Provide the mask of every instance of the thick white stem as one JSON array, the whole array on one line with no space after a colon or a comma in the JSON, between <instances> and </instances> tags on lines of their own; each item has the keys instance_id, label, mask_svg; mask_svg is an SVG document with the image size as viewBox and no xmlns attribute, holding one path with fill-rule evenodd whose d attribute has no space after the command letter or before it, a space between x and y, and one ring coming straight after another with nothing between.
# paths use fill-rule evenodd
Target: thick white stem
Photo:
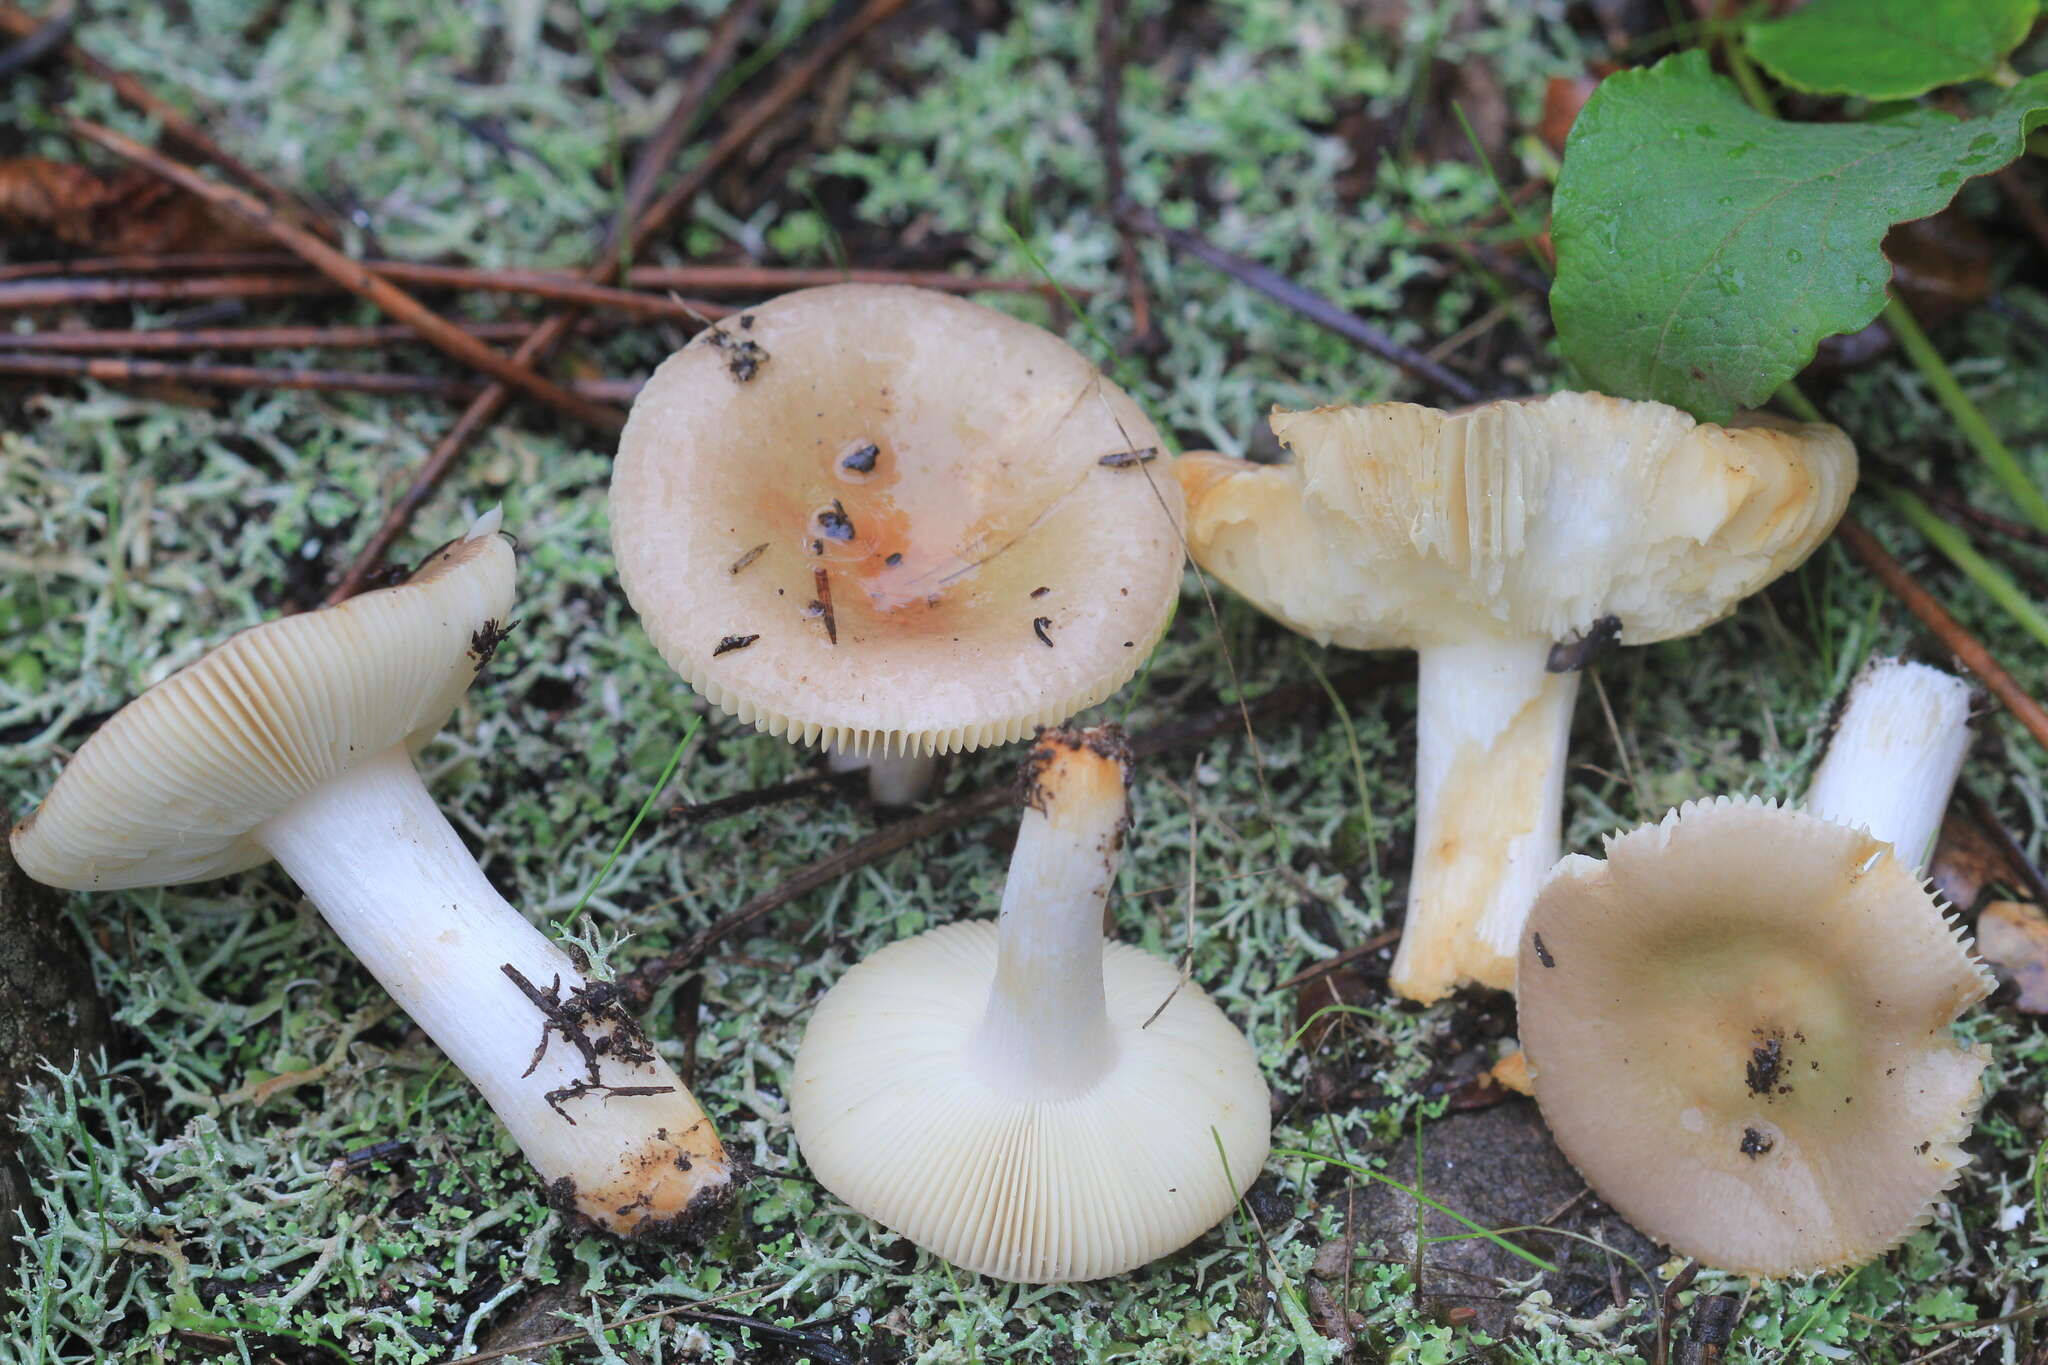
<instances>
[{"instance_id":1,"label":"thick white stem","mask_svg":"<svg viewBox=\"0 0 2048 1365\"><path fill-rule=\"evenodd\" d=\"M1958 678L1926 665L1883 657L1867 666L1854 684L1832 740L1810 786L1805 803L1810 812L1853 828L1867 828L1874 837L1891 844L1900 859L1918 872L1926 867L1969 743L1969 687Z\"/></svg>"},{"instance_id":2,"label":"thick white stem","mask_svg":"<svg viewBox=\"0 0 2048 1365\"><path fill-rule=\"evenodd\" d=\"M1009 1094L1051 1099L1085 1092L1113 1066L1117 1052L1106 1008L1103 981L1103 909L1120 858L1127 809L1124 761L1100 752L1062 732L1048 732L1034 753L1033 793L1021 821L999 918L997 971L985 1012L968 1052L986 1082ZM1037 762L1047 746L1054 746L1046 761Z\"/></svg>"},{"instance_id":3,"label":"thick white stem","mask_svg":"<svg viewBox=\"0 0 2048 1365\"><path fill-rule=\"evenodd\" d=\"M909 805L921 799L930 791L936 776L938 761L937 756L926 754L907 754L892 756L851 754L827 746L827 760L830 771L840 773L867 770L870 798L876 805L890 807Z\"/></svg>"},{"instance_id":4,"label":"thick white stem","mask_svg":"<svg viewBox=\"0 0 2048 1365\"><path fill-rule=\"evenodd\" d=\"M1407 922L1389 980L1399 994L1429 1003L1468 981L1512 990L1523 922L1560 851L1563 774L1578 673L1547 673L1548 640L1517 640L1424 647L1419 656L1416 833Z\"/></svg>"},{"instance_id":5,"label":"thick white stem","mask_svg":"<svg viewBox=\"0 0 2048 1365\"><path fill-rule=\"evenodd\" d=\"M429 795L404 748L397 746L327 783L257 830L255 837L294 878L347 946L484 1096L548 1186L551 1202L628 1235L658 1235L720 1199L731 1179L727 1161L709 1121L673 1071L657 1057L628 1062L616 1053L637 1051L622 1010L588 1011L573 1023L598 1051L594 1086L589 1058L558 1029L549 1031L542 1010L503 970L508 965L541 992L566 1003L589 983L568 957L495 892Z\"/></svg>"}]
</instances>

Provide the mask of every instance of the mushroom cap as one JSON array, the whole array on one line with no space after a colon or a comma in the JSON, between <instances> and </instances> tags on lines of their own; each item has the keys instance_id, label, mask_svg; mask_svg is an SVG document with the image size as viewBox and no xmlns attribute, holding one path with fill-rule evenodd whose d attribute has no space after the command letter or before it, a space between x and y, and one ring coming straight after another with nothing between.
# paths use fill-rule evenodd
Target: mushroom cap
<instances>
[{"instance_id":1,"label":"mushroom cap","mask_svg":"<svg viewBox=\"0 0 2048 1365\"><path fill-rule=\"evenodd\" d=\"M1060 1099L1027 1099L997 1088L966 1066L964 1050L981 1019L998 963L995 921L951 924L890 945L849 971L816 1008L794 1068L790 1099L807 1162L823 1184L856 1209L964 1268L1019 1283L1083 1280L1121 1273L1182 1247L1221 1220L1263 1167L1269 1144L1269 1096L1249 1043L1198 986L1185 984L1148 1028L1145 1022L1180 982L1174 967L1133 946L1104 942L1104 993L1118 1052L1114 1066L1089 1090Z\"/></svg>"},{"instance_id":2,"label":"mushroom cap","mask_svg":"<svg viewBox=\"0 0 2048 1365\"><path fill-rule=\"evenodd\" d=\"M1258 466L1212 454L1183 457L1177 469L1188 496L1188 544L1198 562L1271 615L1319 641L1355 648L1408 648L1494 635L1564 640L1610 614L1621 619L1623 643L1640 644L1693 633L1728 613L1740 599L1797 565L1824 539L1843 511L1855 481L1854 447L1838 428L1753 414L1727 426L1701 424L1676 407L1567 391L1541 398L1496 401L1450 413L1400 402L1273 412L1270 425L1296 457L1290 464Z\"/></svg>"},{"instance_id":3,"label":"mushroom cap","mask_svg":"<svg viewBox=\"0 0 2048 1365\"><path fill-rule=\"evenodd\" d=\"M400 742L416 749L437 733L478 674L513 603L513 553L491 513L470 534L435 551L404 584L355 597L335 606L248 627L129 703L86 740L37 810L12 831L12 848L23 869L43 883L80 891L200 882L270 860L251 832L326 781Z\"/></svg>"},{"instance_id":4,"label":"mushroom cap","mask_svg":"<svg viewBox=\"0 0 2048 1365\"><path fill-rule=\"evenodd\" d=\"M626 592L663 657L698 693L767 733L856 753L942 753L1011 741L1104 699L1129 679L1167 624L1181 582L1181 494L1164 458L1153 464L1161 439L1136 405L1082 356L1045 330L955 297L908 287L845 285L796 291L705 331L659 367L637 399L621 440L610 497L614 550Z\"/></svg>"},{"instance_id":5,"label":"mushroom cap","mask_svg":"<svg viewBox=\"0 0 2048 1365\"><path fill-rule=\"evenodd\" d=\"M1922 1222L1968 1158L1960 1146L1974 1121L1985 1054L1956 1044L1949 1025L1992 985L1932 896L1879 839L1808 814L1754 799L1701 801L1607 842L1605 862L1577 855L1563 859L1534 907L1524 934L1518 988L1521 1036L1540 1107L1558 1143L1592 1187L1647 1235L1717 1268L1753 1275L1792 1275L1859 1263L1886 1251Z\"/></svg>"}]
</instances>

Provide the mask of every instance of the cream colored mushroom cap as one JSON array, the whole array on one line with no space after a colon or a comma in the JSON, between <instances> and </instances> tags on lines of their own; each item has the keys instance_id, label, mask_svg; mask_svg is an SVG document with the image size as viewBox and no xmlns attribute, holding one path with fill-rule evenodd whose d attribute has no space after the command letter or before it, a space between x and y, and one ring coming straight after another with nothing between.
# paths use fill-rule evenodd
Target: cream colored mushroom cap
<instances>
[{"instance_id":1,"label":"cream colored mushroom cap","mask_svg":"<svg viewBox=\"0 0 2048 1365\"><path fill-rule=\"evenodd\" d=\"M1100 701L1128 681L1165 627L1180 586L1182 498L1156 432L1133 402L1078 353L1047 331L961 299L915 288L848 285L796 291L708 330L661 365L637 399L621 441L610 497L614 550L627 594L663 657L692 687L735 716L772 734L852 752L941 753L1011 741Z\"/></svg>"},{"instance_id":2,"label":"cream colored mushroom cap","mask_svg":"<svg viewBox=\"0 0 2048 1365\"><path fill-rule=\"evenodd\" d=\"M1923 1222L1969 1158L1961 1148L1978 1108L1985 1053L1957 1046L1949 1025L1992 985L1932 896L1882 843L1861 832L1759 800L1698 802L1608 842L1605 859L1564 858L1529 916L1519 974L1520 1035L1543 1114L1560 1146L1595 1190L1641 1230L1681 1254L1733 1272L1777 1277L1852 1265L1881 1254Z\"/></svg>"},{"instance_id":3,"label":"cream colored mushroom cap","mask_svg":"<svg viewBox=\"0 0 2048 1365\"><path fill-rule=\"evenodd\" d=\"M269 861L250 832L331 778L402 741L415 749L437 733L478 674L493 642L485 631L505 621L513 603L513 554L492 513L468 536L439 549L401 586L366 593L327 609L276 619L244 630L130 702L86 740L39 807L11 833L12 850L24 870L45 884L77 890L105 890L203 881Z\"/></svg>"},{"instance_id":4,"label":"cream colored mushroom cap","mask_svg":"<svg viewBox=\"0 0 2048 1365\"><path fill-rule=\"evenodd\" d=\"M1269 1146L1268 1092L1248 1042L1198 986L1185 985L1148 1029L1142 1026L1179 982L1173 967L1131 945L1104 943L1104 990L1119 1053L1115 1066L1089 1091L1059 1100L1027 1101L997 1090L963 1066L962 1051L980 1021L996 968L997 928L993 920L953 924L890 945L851 970L818 1005L795 1065L790 1103L806 1160L822 1183L850 1206L960 1266L1005 1280L1038 1283L1092 1279L1124 1272L1182 1247L1221 1220L1262 1169Z\"/></svg>"},{"instance_id":5,"label":"cream colored mushroom cap","mask_svg":"<svg viewBox=\"0 0 2048 1365\"><path fill-rule=\"evenodd\" d=\"M1854 449L1839 428L1753 415L1727 426L1700 424L1676 407L1568 391L1536 399L1495 401L1452 413L1401 403L1273 412L1272 429L1295 454L1292 463L1260 466L1212 454L1182 458L1177 467L1189 500L1188 543L1195 560L1267 612L1305 635L1351 648L1408 648L1493 634L1564 640L1611 614L1622 620L1624 643L1639 644L1693 633L1728 613L1739 600L1800 563L1827 536L1845 507L1857 477Z\"/></svg>"}]
</instances>

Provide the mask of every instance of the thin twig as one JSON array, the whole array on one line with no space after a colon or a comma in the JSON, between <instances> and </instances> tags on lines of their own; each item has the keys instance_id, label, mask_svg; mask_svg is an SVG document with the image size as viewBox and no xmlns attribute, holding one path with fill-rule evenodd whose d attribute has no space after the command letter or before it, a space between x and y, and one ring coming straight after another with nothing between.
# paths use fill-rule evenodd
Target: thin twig
<instances>
[{"instance_id":1,"label":"thin twig","mask_svg":"<svg viewBox=\"0 0 2048 1365\"><path fill-rule=\"evenodd\" d=\"M298 264L297 259L286 253L267 251L217 251L213 252L165 253L142 252L119 255L33 261L0 265L0 282L52 277L138 274L209 273L290 269Z\"/></svg>"},{"instance_id":2,"label":"thin twig","mask_svg":"<svg viewBox=\"0 0 2048 1365\"><path fill-rule=\"evenodd\" d=\"M1942 644L2044 747L2048 747L2048 711L2032 698L1973 635L1883 547L1876 537L1852 517L1844 517L1837 529L1837 536Z\"/></svg>"},{"instance_id":3,"label":"thin twig","mask_svg":"<svg viewBox=\"0 0 2048 1365\"><path fill-rule=\"evenodd\" d=\"M796 289L849 283L909 286L956 293L1054 293L1043 281L1008 277L986 277L941 270L689 264L635 266L623 276L626 288L770 295ZM60 277L80 278L113 276L298 271L300 260L288 253L264 251L145 253L0 264L0 283ZM381 274L402 270L431 271L451 288L522 292L525 281L569 282L586 280L583 272L546 267L489 268L427 264L377 258L364 261L365 266ZM1069 288L1078 297L1087 297L1088 290Z\"/></svg>"},{"instance_id":4,"label":"thin twig","mask_svg":"<svg viewBox=\"0 0 2048 1365\"><path fill-rule=\"evenodd\" d=\"M1126 205L1124 165L1122 155L1121 101L1125 55L1126 7L1123 0L1100 0L1095 35L1099 83L1097 138L1104 169L1107 198L1116 221L1119 239L1119 263L1132 313L1133 344L1142 351L1154 342L1150 299L1136 247L1136 230L1120 211Z\"/></svg>"},{"instance_id":5,"label":"thin twig","mask_svg":"<svg viewBox=\"0 0 2048 1365\"><path fill-rule=\"evenodd\" d=\"M669 288L713 292L768 293L846 283L901 285L958 293L1052 293L1048 285L1032 279L967 275L944 271L859 268L838 269L725 265L687 265L683 266L636 266L627 275L627 283L634 288Z\"/></svg>"},{"instance_id":6,"label":"thin twig","mask_svg":"<svg viewBox=\"0 0 2048 1365\"><path fill-rule=\"evenodd\" d=\"M619 1319L598 1328L598 1332L607 1333L644 1322L701 1312L707 1306L754 1294L780 1291L784 1285L760 1285L733 1290L692 1304L679 1304ZM483 1365L517 1352L532 1352L556 1346L589 1342L593 1338L588 1330L577 1331L489 1350L443 1361L440 1365Z\"/></svg>"},{"instance_id":7,"label":"thin twig","mask_svg":"<svg viewBox=\"0 0 2048 1365\"><path fill-rule=\"evenodd\" d=\"M0 312L131 302L187 302L221 298L242 299L320 296L344 293L340 286L315 274L233 274L218 276L152 278L66 278L0 284Z\"/></svg>"},{"instance_id":8,"label":"thin twig","mask_svg":"<svg viewBox=\"0 0 2048 1365\"><path fill-rule=\"evenodd\" d=\"M413 329L399 325L343 326L297 326L145 329L141 330L56 330L31 333L0 333L0 344L13 352L78 354L140 352L243 351L277 349L359 350L420 342ZM465 329L485 341L517 340L531 332L531 322L465 323Z\"/></svg>"},{"instance_id":9,"label":"thin twig","mask_svg":"<svg viewBox=\"0 0 2048 1365\"><path fill-rule=\"evenodd\" d=\"M735 307L699 299L675 297L670 286L642 291L593 284L569 273L546 271L494 270L378 259L352 262L367 278L422 288L505 293L535 297L583 308L696 322L729 316ZM0 284L0 310L17 311L121 302L184 301L207 298L281 297L335 295L350 291L340 282L316 272L291 270L268 273L213 276L32 278ZM691 272L666 269L634 273L655 278L684 278ZM527 323L524 334L530 334L538 324Z\"/></svg>"},{"instance_id":10,"label":"thin twig","mask_svg":"<svg viewBox=\"0 0 2048 1365\"><path fill-rule=\"evenodd\" d=\"M548 271L496 271L379 259L362 264L383 279L428 287L490 290L524 294L583 307L655 316L702 320L721 318L734 311L731 307L695 299L676 299L666 292L635 292L590 282L571 274Z\"/></svg>"},{"instance_id":11,"label":"thin twig","mask_svg":"<svg viewBox=\"0 0 2048 1365\"><path fill-rule=\"evenodd\" d=\"M36 65L53 50L69 41L78 17L78 3L73 1L62 5L51 15L39 21L39 26L18 41L0 52L0 78Z\"/></svg>"},{"instance_id":12,"label":"thin twig","mask_svg":"<svg viewBox=\"0 0 2048 1365\"><path fill-rule=\"evenodd\" d=\"M2037 905L2048 907L2048 879L2029 859L2017 839L2000 818L1994 807L1967 781L1959 779L1955 787L1970 814L1980 826L1993 837Z\"/></svg>"},{"instance_id":13,"label":"thin twig","mask_svg":"<svg viewBox=\"0 0 2048 1365\"><path fill-rule=\"evenodd\" d=\"M1003 781L966 794L947 804L900 820L818 859L698 932L676 949L623 975L618 983L636 1009L644 1009L656 989L671 976L697 962L710 947L795 900L913 844L1009 806L1015 799L1014 783ZM1223 708L1134 737L1133 754L1141 758L1214 738L1239 726L1253 714L1298 717L1314 713L1328 698L1318 684L1293 684L1279 687L1254 700ZM1332 680L1342 690L1358 689L1399 676L1399 669L1370 665Z\"/></svg>"},{"instance_id":14,"label":"thin twig","mask_svg":"<svg viewBox=\"0 0 2048 1365\"><path fill-rule=\"evenodd\" d=\"M869 0L863 10L788 73L736 119L696 164L637 221L628 241L614 244L585 278L594 283L613 281L628 253L638 254L691 204L713 176L795 100L840 53L901 8L908 0ZM472 402L415 473L414 478L344 574L328 600L334 603L356 593L473 438L493 422L511 395L505 385L492 385ZM678 100L695 105L707 98L737 51L740 28L718 29ZM580 315L571 309L547 320L517 349L514 360L527 365L547 357L566 336Z\"/></svg>"},{"instance_id":15,"label":"thin twig","mask_svg":"<svg viewBox=\"0 0 2048 1365\"><path fill-rule=\"evenodd\" d=\"M1677 1296L1694 1282L1701 1267L1698 1259L1693 1259L1666 1285L1658 1305L1658 1316L1653 1355L1654 1365L1668 1365L1669 1357L1671 1323L1677 1311Z\"/></svg>"},{"instance_id":16,"label":"thin twig","mask_svg":"<svg viewBox=\"0 0 2048 1365\"><path fill-rule=\"evenodd\" d=\"M202 387L348 392L467 399L481 390L480 381L413 374L341 370L317 370L173 362L115 357L0 352L0 375L90 379L110 384L173 383ZM630 402L644 381L637 379L600 379L574 382L573 391L594 401Z\"/></svg>"},{"instance_id":17,"label":"thin twig","mask_svg":"<svg viewBox=\"0 0 2048 1365\"><path fill-rule=\"evenodd\" d=\"M66 113L64 123L71 132L187 191L271 236L323 274L416 330L444 353L600 430L615 431L623 425L623 416L612 406L587 400L535 372L528 364L507 356L452 325L401 288L368 271L362 263L335 249L316 235L283 218L248 193L220 183L109 128Z\"/></svg>"},{"instance_id":18,"label":"thin twig","mask_svg":"<svg viewBox=\"0 0 2048 1365\"><path fill-rule=\"evenodd\" d=\"M1126 204L1118 216L1175 248L1202 260L1414 376L1433 385L1460 403L1478 402L1485 396L1476 386L1335 303L1264 266L1229 253L1194 233L1164 225L1151 211Z\"/></svg>"},{"instance_id":19,"label":"thin twig","mask_svg":"<svg viewBox=\"0 0 2048 1365\"><path fill-rule=\"evenodd\" d=\"M1004 808L1015 799L1014 784L1005 782L988 786L942 806L902 819L815 861L686 940L679 948L620 977L618 984L635 1010L644 1010L656 989L668 978L694 964L714 944L793 901L915 843Z\"/></svg>"},{"instance_id":20,"label":"thin twig","mask_svg":"<svg viewBox=\"0 0 2048 1365\"><path fill-rule=\"evenodd\" d=\"M659 180L680 154L687 138L701 123L710 86L698 92L693 81L671 108L660 127L643 144L630 171L619 206L602 245L607 255L624 244L652 200ZM762 6L762 0L739 0L723 13L707 44L707 65L718 67L722 77L724 62L711 55L734 52L741 37L751 28ZM630 259L632 253L629 247L622 259Z\"/></svg>"},{"instance_id":21,"label":"thin twig","mask_svg":"<svg viewBox=\"0 0 2048 1365\"><path fill-rule=\"evenodd\" d=\"M865 782L865 776L860 770L844 772L824 772L811 774L776 784L701 803L680 803L670 808L669 816L682 823L693 825L728 817L761 807L807 796L839 792L855 782Z\"/></svg>"},{"instance_id":22,"label":"thin twig","mask_svg":"<svg viewBox=\"0 0 2048 1365\"><path fill-rule=\"evenodd\" d=\"M1150 1027L1159 1017L1191 979L1196 930L1195 911L1198 884L1199 814L1192 792L1187 790L1184 795L1188 809L1189 822L1188 839L1188 867L1184 905L1184 944L1179 963L1175 984L1162 1001L1140 1026L1141 1031ZM1105 934L1109 930L1107 906L1105 912Z\"/></svg>"},{"instance_id":23,"label":"thin twig","mask_svg":"<svg viewBox=\"0 0 2048 1365\"><path fill-rule=\"evenodd\" d=\"M1273 988L1274 993L1290 989L1327 974L1361 957L1396 943L1402 934L1399 928L1384 931L1358 944L1343 950L1304 969Z\"/></svg>"},{"instance_id":24,"label":"thin twig","mask_svg":"<svg viewBox=\"0 0 2048 1365\"><path fill-rule=\"evenodd\" d=\"M1886 469L1886 478L1958 517L2001 536L2038 548L2048 549L2048 533L1980 508L1953 490L1932 486L1903 475L1895 469Z\"/></svg>"},{"instance_id":25,"label":"thin twig","mask_svg":"<svg viewBox=\"0 0 2048 1365\"><path fill-rule=\"evenodd\" d=\"M123 102L155 120L163 135L181 145L202 162L213 164L279 209L292 213L325 237L338 241L338 234L321 209L273 181L222 147L178 108L155 95L136 78L104 63L71 40L63 48L65 59L78 70L107 84ZM0 30L19 39L35 32L43 21L12 4L0 4Z\"/></svg>"}]
</instances>

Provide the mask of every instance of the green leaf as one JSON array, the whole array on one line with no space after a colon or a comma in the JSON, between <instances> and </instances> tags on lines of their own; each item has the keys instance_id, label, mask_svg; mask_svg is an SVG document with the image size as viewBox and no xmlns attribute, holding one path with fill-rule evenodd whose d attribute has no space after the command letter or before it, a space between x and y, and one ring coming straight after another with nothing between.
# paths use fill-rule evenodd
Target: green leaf
<instances>
[{"instance_id":1,"label":"green leaf","mask_svg":"<svg viewBox=\"0 0 2048 1365\"><path fill-rule=\"evenodd\" d=\"M1865 123L1791 124L1757 112L1694 50L1605 80L1574 124L1552 206L1558 273L1550 299L1561 346L1588 385L1619 396L1659 399L1713 422L1761 402L1805 367L1821 338L1865 327L1884 306L1890 269L1880 244L1890 225L1936 213L1949 202L1965 179L1995 170L2021 154L2026 133L2048 115L2048 73L2019 83L1984 117L1966 121L1924 108Z\"/></svg>"},{"instance_id":2,"label":"green leaf","mask_svg":"<svg viewBox=\"0 0 2048 1365\"><path fill-rule=\"evenodd\" d=\"M1751 55L1785 85L1811 93L1855 95L1880 100L1912 98L1933 88L1981 78L1994 72L2031 29L2038 0L1814 0L1785 18L1748 24L1744 34Z\"/></svg>"}]
</instances>

